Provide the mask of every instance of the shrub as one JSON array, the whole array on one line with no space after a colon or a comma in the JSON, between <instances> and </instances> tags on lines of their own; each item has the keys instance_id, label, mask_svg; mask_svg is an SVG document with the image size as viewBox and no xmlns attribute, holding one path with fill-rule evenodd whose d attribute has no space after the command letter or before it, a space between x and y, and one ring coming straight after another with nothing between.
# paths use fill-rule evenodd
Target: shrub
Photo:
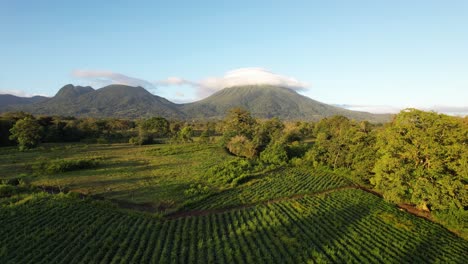
<instances>
[{"instance_id":1,"label":"shrub","mask_svg":"<svg viewBox=\"0 0 468 264\"><path fill-rule=\"evenodd\" d=\"M191 184L189 188L184 191L184 194L188 196L195 195L199 195L206 194L210 192L210 190L208 186L205 186L201 184Z\"/></svg>"},{"instance_id":2,"label":"shrub","mask_svg":"<svg viewBox=\"0 0 468 264\"><path fill-rule=\"evenodd\" d=\"M227 145L227 149L228 149L230 153L234 154L234 155L248 158L252 158L255 157L256 153L255 147L251 140L250 140L244 136L240 135L242 136L235 136L231 139Z\"/></svg>"},{"instance_id":3,"label":"shrub","mask_svg":"<svg viewBox=\"0 0 468 264\"><path fill-rule=\"evenodd\" d=\"M38 163L33 166L33 170L37 173L42 174L55 174L64 172L84 169L93 168L99 165L99 158L92 158L90 159L83 159L69 160L57 159L49 161L42 161Z\"/></svg>"},{"instance_id":4,"label":"shrub","mask_svg":"<svg viewBox=\"0 0 468 264\"><path fill-rule=\"evenodd\" d=\"M269 164L278 165L284 165L287 163L288 159L287 153L283 144L275 143L269 145L268 146L260 155L260 160L265 163Z\"/></svg>"},{"instance_id":5,"label":"shrub","mask_svg":"<svg viewBox=\"0 0 468 264\"><path fill-rule=\"evenodd\" d=\"M240 158L236 158L238 159L231 160L219 165L213 167L208 171L208 175L212 181L226 183L230 183L237 178L243 177L249 174L255 170L254 164L248 160Z\"/></svg>"}]
</instances>

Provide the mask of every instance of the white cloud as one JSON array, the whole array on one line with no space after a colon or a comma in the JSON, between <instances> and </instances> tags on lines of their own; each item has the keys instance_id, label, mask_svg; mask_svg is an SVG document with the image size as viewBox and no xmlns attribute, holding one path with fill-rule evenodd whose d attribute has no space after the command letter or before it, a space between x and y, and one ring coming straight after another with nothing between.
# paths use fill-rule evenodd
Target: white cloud
<instances>
[{"instance_id":1,"label":"white cloud","mask_svg":"<svg viewBox=\"0 0 468 264\"><path fill-rule=\"evenodd\" d=\"M147 81L142 79L132 77L122 74L110 71L100 70L76 70L72 72L72 76L81 79L87 80L93 86L104 86L112 84L120 84L132 86L140 86L149 89L155 88L154 87L153 83Z\"/></svg>"},{"instance_id":2,"label":"white cloud","mask_svg":"<svg viewBox=\"0 0 468 264\"><path fill-rule=\"evenodd\" d=\"M204 98L222 89L235 86L264 84L285 87L298 91L303 91L307 89L308 85L293 78L273 73L263 68L241 68L226 72L222 77L210 77L195 81L179 77L172 77L152 82L111 71L101 70L76 70L71 73L73 77L85 80L87 81L87 85L91 85L95 87L103 86L111 84L121 84L133 86L141 86L150 89L163 86L188 86L195 88L198 98Z\"/></svg>"},{"instance_id":3,"label":"white cloud","mask_svg":"<svg viewBox=\"0 0 468 264\"><path fill-rule=\"evenodd\" d=\"M293 78L276 74L262 68L239 68L241 69L232 70L227 72L221 77L211 77L203 79L199 81L192 81L177 77L171 77L167 79L155 82L156 85L164 86L175 85L187 85L197 88L197 94L201 99L212 94L217 91L230 87L244 85L251 85L264 84L285 87L298 91L302 91L307 89L308 85Z\"/></svg>"},{"instance_id":4,"label":"white cloud","mask_svg":"<svg viewBox=\"0 0 468 264\"><path fill-rule=\"evenodd\" d=\"M168 77L168 78L163 80L155 81L154 84L158 86L166 86L179 85L183 85L198 86L198 84L188 80L178 77Z\"/></svg>"}]
</instances>

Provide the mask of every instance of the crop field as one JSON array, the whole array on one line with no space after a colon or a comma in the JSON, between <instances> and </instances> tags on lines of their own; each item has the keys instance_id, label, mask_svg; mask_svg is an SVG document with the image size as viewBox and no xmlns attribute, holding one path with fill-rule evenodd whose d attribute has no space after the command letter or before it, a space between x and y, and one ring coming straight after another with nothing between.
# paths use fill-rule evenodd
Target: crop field
<instances>
[{"instance_id":1,"label":"crop field","mask_svg":"<svg viewBox=\"0 0 468 264\"><path fill-rule=\"evenodd\" d=\"M253 174L237 185L216 185L204 174L210 167L232 157L215 145L202 145L195 144L136 146L126 144L98 145L75 144L71 145L57 144L22 153L6 147L0 154L2 179L13 178L17 175L32 182L32 186L0 184L0 263L226 263L419 263L424 262L447 263L464 263L468 247L468 241L450 232L438 224L416 217L375 195L360 189L351 181L324 169L315 170L303 167L284 167L269 172ZM157 205L166 204L160 211L142 212L124 207L115 201L134 203L144 202ZM50 194L42 191L41 186L61 186L71 191L67 194ZM209 192L189 194L184 193L194 183L207 187Z\"/></svg>"},{"instance_id":2,"label":"crop field","mask_svg":"<svg viewBox=\"0 0 468 264\"><path fill-rule=\"evenodd\" d=\"M324 170L314 170L307 168L288 168L264 174L257 178L252 179L243 185L220 192L209 197L203 200L188 206L189 209L200 210L220 208L237 206L245 204L250 204L269 200L279 198L325 191L342 187L352 186L352 182L348 180Z\"/></svg>"},{"instance_id":3,"label":"crop field","mask_svg":"<svg viewBox=\"0 0 468 264\"><path fill-rule=\"evenodd\" d=\"M415 263L422 262L463 263L468 249L468 242L456 236L435 224L402 212L375 196L360 190L349 189L330 193L300 198L214 214L186 217L169 220L159 219L141 214L131 214L110 208L104 204L63 195L40 195L26 203L13 204L0 210L1 227L0 232L0 263L174 263L187 262L210 263L296 263L303 262L378 263Z\"/></svg>"}]
</instances>

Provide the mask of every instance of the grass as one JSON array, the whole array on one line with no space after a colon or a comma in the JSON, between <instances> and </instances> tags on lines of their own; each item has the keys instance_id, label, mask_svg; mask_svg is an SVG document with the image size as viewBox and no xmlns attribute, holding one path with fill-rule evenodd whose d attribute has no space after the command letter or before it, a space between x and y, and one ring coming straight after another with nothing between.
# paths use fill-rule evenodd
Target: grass
<instances>
[{"instance_id":1,"label":"grass","mask_svg":"<svg viewBox=\"0 0 468 264\"><path fill-rule=\"evenodd\" d=\"M42 186L54 186L89 195L97 195L107 198L127 201L134 203L149 203L169 209L176 208L195 195L184 195L185 190L190 189L190 184L199 183L212 189L218 188L207 182L203 174L212 166L232 157L215 145L203 145L192 143L190 144L168 144L141 146L136 146L128 144L47 144L40 148L24 152L20 152L13 148L0 148L0 179L15 178L19 176L27 178L33 185ZM99 159L98 165L69 171L57 170L52 173L37 173L37 167L41 167L41 164L75 164L79 161Z\"/></svg>"}]
</instances>

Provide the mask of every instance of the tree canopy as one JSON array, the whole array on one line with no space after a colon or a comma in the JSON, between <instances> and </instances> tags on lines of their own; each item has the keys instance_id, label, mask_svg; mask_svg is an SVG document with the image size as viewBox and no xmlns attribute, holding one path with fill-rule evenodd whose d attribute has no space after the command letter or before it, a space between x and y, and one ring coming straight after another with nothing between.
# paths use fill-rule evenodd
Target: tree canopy
<instances>
[{"instance_id":1,"label":"tree canopy","mask_svg":"<svg viewBox=\"0 0 468 264\"><path fill-rule=\"evenodd\" d=\"M39 143L42 136L42 128L36 120L30 117L25 117L24 119L18 120L10 130L11 135L10 139L18 141L19 150L24 150L36 147Z\"/></svg>"}]
</instances>

